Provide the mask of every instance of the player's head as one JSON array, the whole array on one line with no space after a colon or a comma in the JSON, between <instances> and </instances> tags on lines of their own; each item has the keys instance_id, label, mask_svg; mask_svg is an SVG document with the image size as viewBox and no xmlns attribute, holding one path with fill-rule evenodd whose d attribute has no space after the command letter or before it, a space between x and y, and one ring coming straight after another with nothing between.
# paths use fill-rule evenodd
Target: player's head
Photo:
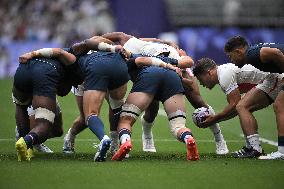
<instances>
[{"instance_id":1,"label":"player's head","mask_svg":"<svg viewBox=\"0 0 284 189\"><path fill-rule=\"evenodd\" d=\"M204 86L210 89L211 89L218 83L217 68L217 64L212 59L208 58L203 58L199 60L198 59L197 64L195 64L193 69L193 73L197 78L202 86Z\"/></svg>"},{"instance_id":2,"label":"player's head","mask_svg":"<svg viewBox=\"0 0 284 189\"><path fill-rule=\"evenodd\" d=\"M240 66L244 65L245 57L245 53L249 45L247 41L244 37L240 36L234 36L227 41L225 45L224 50L226 54L232 63L237 64L235 65Z\"/></svg>"}]
</instances>

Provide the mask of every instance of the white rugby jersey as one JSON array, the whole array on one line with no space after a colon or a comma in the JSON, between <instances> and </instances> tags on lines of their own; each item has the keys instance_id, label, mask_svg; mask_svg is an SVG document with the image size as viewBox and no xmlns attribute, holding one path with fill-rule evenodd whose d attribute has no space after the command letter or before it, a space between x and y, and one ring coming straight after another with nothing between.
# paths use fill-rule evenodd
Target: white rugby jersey
<instances>
[{"instance_id":1,"label":"white rugby jersey","mask_svg":"<svg viewBox=\"0 0 284 189\"><path fill-rule=\"evenodd\" d=\"M239 88L240 92L241 92L250 88L250 89L258 84L262 83L263 81L269 77L276 77L283 78L283 75L266 72L261 71L253 66L249 64L244 65L242 68L238 68L238 67L231 63L227 63L229 64L225 64L218 66L217 71L219 83L222 89L226 95L228 94L237 88Z\"/></svg>"},{"instance_id":2,"label":"white rugby jersey","mask_svg":"<svg viewBox=\"0 0 284 189\"><path fill-rule=\"evenodd\" d=\"M156 56L162 53L168 52L169 54L168 58L173 58L178 60L182 58L181 57L175 48L171 46L161 43L152 42L144 41L134 37L132 37L124 44L124 48L132 53L137 54L147 55Z\"/></svg>"}]
</instances>

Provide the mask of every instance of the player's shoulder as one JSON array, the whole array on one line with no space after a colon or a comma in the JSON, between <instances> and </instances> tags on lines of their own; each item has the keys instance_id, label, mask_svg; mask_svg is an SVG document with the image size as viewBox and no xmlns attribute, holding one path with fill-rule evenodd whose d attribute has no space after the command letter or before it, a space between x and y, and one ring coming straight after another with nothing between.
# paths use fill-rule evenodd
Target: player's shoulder
<instances>
[{"instance_id":1,"label":"player's shoulder","mask_svg":"<svg viewBox=\"0 0 284 189\"><path fill-rule=\"evenodd\" d=\"M228 88L231 84L236 82L236 76L238 72L240 69L235 65L231 63L226 63L228 64L219 65L217 69L218 78L220 86L221 86L225 91L227 87Z\"/></svg>"}]
</instances>

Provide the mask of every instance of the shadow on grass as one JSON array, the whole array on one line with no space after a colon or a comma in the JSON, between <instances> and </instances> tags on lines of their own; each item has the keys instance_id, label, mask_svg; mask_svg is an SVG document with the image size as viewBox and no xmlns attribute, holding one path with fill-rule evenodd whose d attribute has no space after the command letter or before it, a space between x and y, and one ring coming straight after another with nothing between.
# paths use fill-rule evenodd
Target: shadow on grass
<instances>
[{"instance_id":1,"label":"shadow on grass","mask_svg":"<svg viewBox=\"0 0 284 189\"><path fill-rule=\"evenodd\" d=\"M185 161L186 159L186 154L184 153L175 153L159 152L155 153L137 152L132 152L134 153L130 153L130 157L129 159L125 159L125 161ZM77 153L73 154L53 153L49 154L45 153L35 153L35 157L31 160L34 161L84 161L88 162L93 161L94 153ZM206 161L206 160L235 159L228 155L217 155L213 153L203 153L205 154L200 154L200 160ZM7 153L3 154L0 154L0 161L17 161L17 158L16 153ZM111 157L109 154L106 161L110 161Z\"/></svg>"}]
</instances>

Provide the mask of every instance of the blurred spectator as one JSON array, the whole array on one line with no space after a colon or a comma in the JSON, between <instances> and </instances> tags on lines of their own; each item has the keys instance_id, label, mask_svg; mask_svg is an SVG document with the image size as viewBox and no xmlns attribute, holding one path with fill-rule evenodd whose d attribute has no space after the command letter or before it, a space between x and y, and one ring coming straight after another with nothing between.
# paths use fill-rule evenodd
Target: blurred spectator
<instances>
[{"instance_id":1,"label":"blurred spectator","mask_svg":"<svg viewBox=\"0 0 284 189\"><path fill-rule=\"evenodd\" d=\"M3 46L0 46L0 79L4 78L8 76L8 71L9 63L10 63L8 50Z\"/></svg>"},{"instance_id":2,"label":"blurred spectator","mask_svg":"<svg viewBox=\"0 0 284 189\"><path fill-rule=\"evenodd\" d=\"M107 0L84 0L80 1L74 0L16 0L13 1L9 0L0 0L0 24L5 27L0 27L0 42L5 42L26 40L39 41L53 41L63 45L64 46L69 45L74 42L91 36L98 33L104 33L113 31L114 29L112 17L109 11Z\"/></svg>"},{"instance_id":3,"label":"blurred spectator","mask_svg":"<svg viewBox=\"0 0 284 189\"><path fill-rule=\"evenodd\" d=\"M238 19L238 15L241 8L241 4L239 0L228 0L224 2L223 13L224 23L227 25L234 25Z\"/></svg>"}]
</instances>

